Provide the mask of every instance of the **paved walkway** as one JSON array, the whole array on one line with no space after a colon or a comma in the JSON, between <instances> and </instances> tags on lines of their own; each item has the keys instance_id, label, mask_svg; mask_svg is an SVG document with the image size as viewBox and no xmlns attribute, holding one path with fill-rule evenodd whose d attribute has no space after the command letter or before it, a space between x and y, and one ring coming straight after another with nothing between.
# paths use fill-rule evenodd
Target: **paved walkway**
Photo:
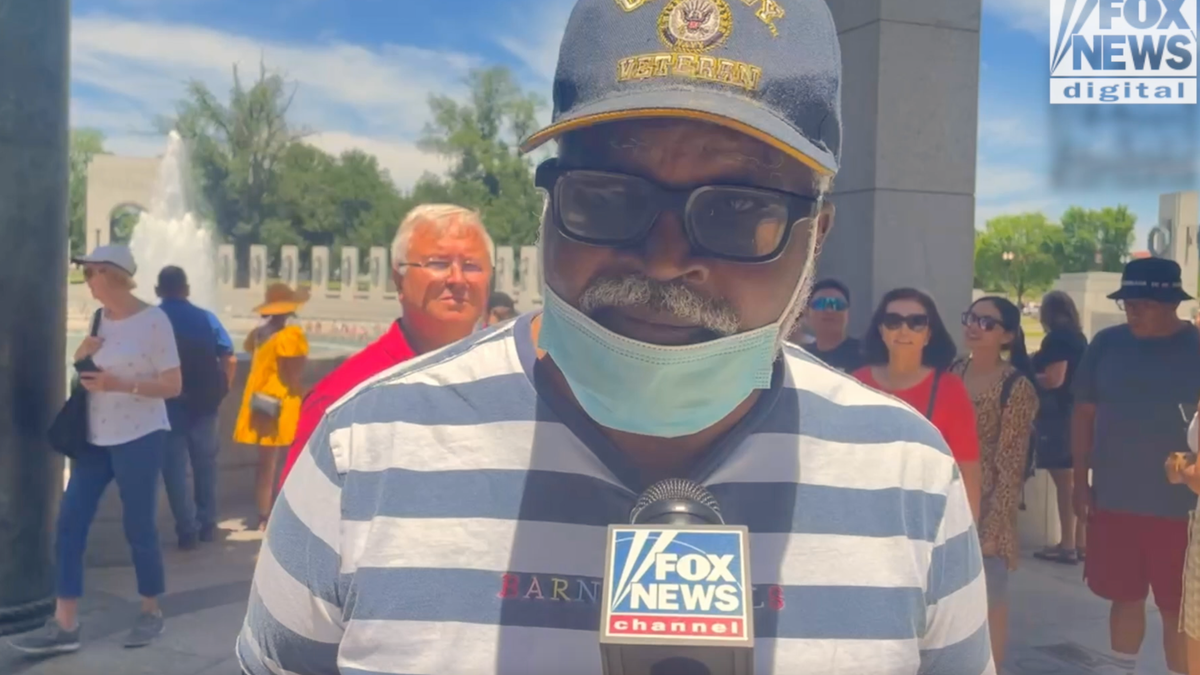
<instances>
[{"instance_id":1,"label":"paved walkway","mask_svg":"<svg viewBox=\"0 0 1200 675\"><path fill-rule=\"evenodd\" d=\"M11 675L241 675L231 650L241 625L260 535L246 529L241 519L221 523L225 540L186 554L171 550L167 555L171 593L162 600L168 632L150 647L126 651L121 643L138 605L132 569L123 567L88 570L88 593L82 607L84 650L40 662L24 660L5 645L0 647L0 673ZM1028 558L1011 580L1012 617L1010 650L1005 672L1010 675L1109 675L1103 655L1107 645L1107 605L1091 595L1081 581L1082 568L1058 565ZM1149 619L1141 674L1157 675L1166 673L1161 654L1161 626L1156 612Z\"/></svg>"}]
</instances>

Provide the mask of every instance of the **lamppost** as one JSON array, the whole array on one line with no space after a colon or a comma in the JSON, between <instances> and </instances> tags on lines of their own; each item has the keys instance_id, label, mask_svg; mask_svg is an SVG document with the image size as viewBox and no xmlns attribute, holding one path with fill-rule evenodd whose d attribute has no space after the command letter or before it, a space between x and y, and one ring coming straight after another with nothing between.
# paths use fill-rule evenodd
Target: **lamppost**
<instances>
[{"instance_id":1,"label":"lamppost","mask_svg":"<svg viewBox=\"0 0 1200 675\"><path fill-rule=\"evenodd\" d=\"M1004 251L1001 257L1005 264L1005 281L1012 287L1012 263L1016 257L1014 252L1010 251Z\"/></svg>"}]
</instances>

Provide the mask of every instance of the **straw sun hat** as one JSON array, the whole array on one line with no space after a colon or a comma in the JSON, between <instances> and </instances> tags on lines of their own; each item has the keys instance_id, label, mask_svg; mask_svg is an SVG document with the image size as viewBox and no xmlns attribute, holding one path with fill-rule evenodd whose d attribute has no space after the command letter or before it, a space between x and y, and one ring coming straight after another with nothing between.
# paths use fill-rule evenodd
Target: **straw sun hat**
<instances>
[{"instance_id":1,"label":"straw sun hat","mask_svg":"<svg viewBox=\"0 0 1200 675\"><path fill-rule=\"evenodd\" d=\"M296 312L309 298L308 289L295 290L280 281L268 286L265 292L265 301L252 310L260 316L269 316L291 314Z\"/></svg>"}]
</instances>

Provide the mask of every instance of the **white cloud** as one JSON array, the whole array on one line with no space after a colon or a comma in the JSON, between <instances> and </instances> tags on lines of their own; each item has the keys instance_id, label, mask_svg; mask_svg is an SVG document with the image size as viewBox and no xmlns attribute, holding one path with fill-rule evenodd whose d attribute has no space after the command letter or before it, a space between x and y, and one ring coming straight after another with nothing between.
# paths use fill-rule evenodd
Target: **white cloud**
<instances>
[{"instance_id":1,"label":"white cloud","mask_svg":"<svg viewBox=\"0 0 1200 675\"><path fill-rule=\"evenodd\" d=\"M310 44L267 41L188 24L137 21L103 16L75 17L72 32L72 81L103 94L73 100L73 124L99 127L112 137L111 148L144 153L153 143L134 140L151 131L154 115L171 114L189 79L200 80L221 97L230 89L233 63L248 80L257 76L260 62L280 72L299 86L291 121L320 133L317 143L344 149L351 146L381 153L379 161L390 169L396 182L404 187L426 170L439 170L445 163L416 151L409 142L428 120L427 98L434 93L457 95L463 93L461 81L469 69L481 63L474 55L393 44L374 49L333 40Z\"/></svg>"},{"instance_id":2,"label":"white cloud","mask_svg":"<svg viewBox=\"0 0 1200 675\"><path fill-rule=\"evenodd\" d=\"M1014 28L1027 31L1038 36L1045 42L1049 43L1049 0L983 0L983 11L997 15Z\"/></svg>"},{"instance_id":3,"label":"white cloud","mask_svg":"<svg viewBox=\"0 0 1200 675\"><path fill-rule=\"evenodd\" d=\"M983 228L988 220L1003 215L1015 215L1028 212L1041 212L1045 214L1052 220L1058 217L1054 209L1055 200L1048 198L1039 198L984 205L977 205L975 215L975 228Z\"/></svg>"},{"instance_id":4,"label":"white cloud","mask_svg":"<svg viewBox=\"0 0 1200 675\"><path fill-rule=\"evenodd\" d=\"M449 168L449 162L444 158L423 152L410 142L363 137L343 132L327 132L314 135L305 139L310 144L326 152L336 155L351 149L358 149L373 155L377 158L381 167L388 170L394 182L400 185L412 185L426 172L441 173Z\"/></svg>"},{"instance_id":5,"label":"white cloud","mask_svg":"<svg viewBox=\"0 0 1200 675\"><path fill-rule=\"evenodd\" d=\"M560 45L573 3L567 2L548 2L541 5L536 20L530 22L527 15L522 14L521 21L526 27L517 35L504 36L498 39L500 45L518 59L535 74L547 83L552 82L557 65Z\"/></svg>"},{"instance_id":6,"label":"white cloud","mask_svg":"<svg viewBox=\"0 0 1200 675\"><path fill-rule=\"evenodd\" d=\"M1045 148L1047 143L1047 121L1043 118L1034 118L1025 114L1006 115L995 111L981 111L978 126L978 135L980 144L987 144L1008 149L1022 149Z\"/></svg>"},{"instance_id":7,"label":"white cloud","mask_svg":"<svg viewBox=\"0 0 1200 675\"><path fill-rule=\"evenodd\" d=\"M1023 199L1029 192L1044 188L1047 184L1047 178L1040 173L1026 168L981 163L976 172L977 178L976 194L979 199L987 200L996 198L1017 196Z\"/></svg>"}]
</instances>

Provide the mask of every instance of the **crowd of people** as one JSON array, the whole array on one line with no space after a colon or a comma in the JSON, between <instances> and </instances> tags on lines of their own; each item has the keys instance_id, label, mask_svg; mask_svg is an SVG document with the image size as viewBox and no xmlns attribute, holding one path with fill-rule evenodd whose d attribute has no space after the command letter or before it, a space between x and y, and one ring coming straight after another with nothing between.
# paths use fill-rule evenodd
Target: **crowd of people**
<instances>
[{"instance_id":1,"label":"crowd of people","mask_svg":"<svg viewBox=\"0 0 1200 675\"><path fill-rule=\"evenodd\" d=\"M848 335L850 292L834 278L816 282L803 323L791 337L814 356L921 411L942 434L955 458L978 524L994 660L1002 663L1007 631L1006 585L1020 558L1016 528L1025 482L1034 468L1047 470L1055 487L1061 541L1032 553L1035 558L1067 565L1083 564L1089 589L1111 603L1112 660L1132 674L1145 628L1145 602L1151 590L1164 622L1166 660L1173 673L1200 672L1200 650L1186 650L1181 618L1188 518L1197 501L1185 490L1165 486L1163 461L1184 448L1186 426L1200 403L1200 332L1178 317L1178 306L1191 297L1182 290L1179 266L1171 260L1147 259L1129 263L1120 289L1110 296L1126 314L1127 323L1098 332L1089 346L1074 301L1060 290L1047 293L1040 303L1039 318L1044 334L1039 348L1030 356L1019 307L1003 296L977 298L960 316L966 354L961 356L931 296L905 287L884 294L861 340ZM1177 469L1169 482L1185 482ZM1200 617L1200 596L1191 600ZM1188 634L1200 633L1199 618Z\"/></svg>"},{"instance_id":2,"label":"crowd of people","mask_svg":"<svg viewBox=\"0 0 1200 675\"><path fill-rule=\"evenodd\" d=\"M1087 338L1070 297L1052 292L1041 302L1042 345L1030 356L1018 307L1002 296L985 296L961 309L962 353L931 296L911 287L884 293L860 339L847 336L851 291L837 280L814 281L818 255L835 220L830 197L842 147L840 46L834 22L822 0L794 0L786 15L804 30L773 30L784 14L741 14L718 0L668 3L661 11L608 0L580 0L566 27L556 78L554 120L521 145L527 153L552 140L558 147L536 170L536 186L547 196L540 224L544 307L517 317L510 298L489 294L494 248L478 213L455 205L420 205L400 223L391 251L401 313L391 330L307 389L308 339L296 319L306 299L301 290L274 284L256 311L263 320L240 345L251 361L231 440L257 451L256 522L265 532L236 654L247 675L342 672L504 674L600 672L578 658L596 651L605 525L626 522L640 494L663 478L688 478L710 490L726 521L749 527L754 558L756 660L761 674L875 672L899 675L994 675L1005 654L1009 580L1020 559L1017 525L1023 486L1033 466L1052 472L1063 537L1034 555L1057 564L1080 565L1091 591L1111 602L1111 662L1133 674L1151 590L1163 620L1166 661L1173 673L1200 672L1199 537L1188 537L1200 483L1186 430L1200 402L1200 330L1176 317L1185 294L1178 264L1156 258L1130 262L1114 295L1128 321ZM215 537L215 411L233 383L234 345L212 313L190 304L183 270L163 269L155 307L132 295L135 263L126 247L106 246L76 260L101 308L74 358L87 404L87 446L75 458L57 524L57 607L46 626L13 642L21 651L46 655L80 648L78 602L88 527L107 483L117 482L142 605L126 644L142 647L161 633L165 571L155 523L159 475L166 483L181 549ZM636 49L661 42L677 52L641 54ZM187 495L185 464L193 466L194 494Z\"/></svg>"}]
</instances>

